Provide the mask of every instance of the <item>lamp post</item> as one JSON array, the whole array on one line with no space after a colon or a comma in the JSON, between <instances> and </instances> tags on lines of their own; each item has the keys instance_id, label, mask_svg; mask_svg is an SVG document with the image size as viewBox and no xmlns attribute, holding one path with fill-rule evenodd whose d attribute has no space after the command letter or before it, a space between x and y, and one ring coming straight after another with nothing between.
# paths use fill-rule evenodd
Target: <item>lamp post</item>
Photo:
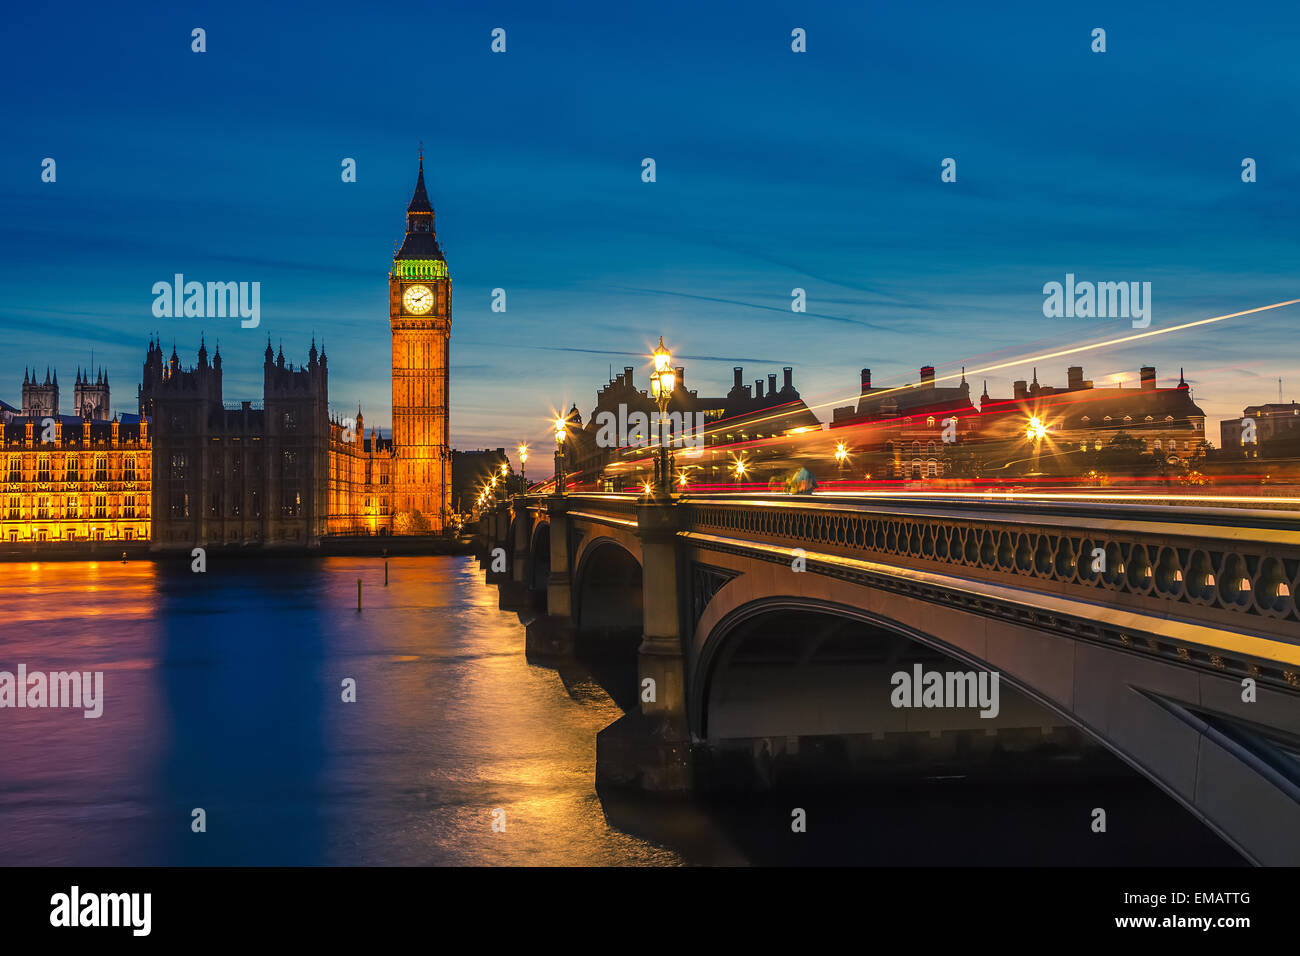
<instances>
[{"instance_id":1,"label":"lamp post","mask_svg":"<svg viewBox=\"0 0 1300 956\"><path fill-rule=\"evenodd\" d=\"M1047 432L1047 428L1037 416L1032 416L1027 423L1026 430L1026 436L1033 444L1033 458L1031 474L1038 474L1041 448L1042 441Z\"/></svg>"},{"instance_id":2,"label":"lamp post","mask_svg":"<svg viewBox=\"0 0 1300 956\"><path fill-rule=\"evenodd\" d=\"M845 477L845 473L848 457L848 453L845 443L842 441L837 443L835 454L835 458L838 464L839 477L842 481Z\"/></svg>"},{"instance_id":3,"label":"lamp post","mask_svg":"<svg viewBox=\"0 0 1300 956\"><path fill-rule=\"evenodd\" d=\"M525 467L528 456L528 447L526 443L521 443L517 449L519 457L521 469L521 479L522 489L525 493L527 490L526 475L526 471Z\"/></svg>"},{"instance_id":4,"label":"lamp post","mask_svg":"<svg viewBox=\"0 0 1300 956\"><path fill-rule=\"evenodd\" d=\"M564 473L563 469L564 451L564 445L567 434L567 420L561 416L557 416L554 421L556 449L555 454L555 478L556 486L555 493L561 497L564 492Z\"/></svg>"},{"instance_id":5,"label":"lamp post","mask_svg":"<svg viewBox=\"0 0 1300 956\"><path fill-rule=\"evenodd\" d=\"M671 364L672 358L670 351L664 345L662 336L660 336L659 343L652 355L653 367L651 374L651 389L660 413L659 424L659 452L656 462L655 490L657 495L667 497L671 495L672 483L668 449L669 440L667 411L669 402L676 383L676 376Z\"/></svg>"}]
</instances>

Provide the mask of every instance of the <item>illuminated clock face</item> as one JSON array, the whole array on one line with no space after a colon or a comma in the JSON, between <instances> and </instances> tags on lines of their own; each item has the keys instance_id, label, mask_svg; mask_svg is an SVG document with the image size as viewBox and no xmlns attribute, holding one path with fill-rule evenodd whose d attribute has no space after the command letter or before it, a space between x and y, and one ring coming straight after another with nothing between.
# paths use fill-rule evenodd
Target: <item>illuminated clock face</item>
<instances>
[{"instance_id":1,"label":"illuminated clock face","mask_svg":"<svg viewBox=\"0 0 1300 956\"><path fill-rule=\"evenodd\" d=\"M427 313L433 308L433 298L432 291L425 285L413 285L406 288L403 295L403 304L406 311L411 314L422 315Z\"/></svg>"}]
</instances>

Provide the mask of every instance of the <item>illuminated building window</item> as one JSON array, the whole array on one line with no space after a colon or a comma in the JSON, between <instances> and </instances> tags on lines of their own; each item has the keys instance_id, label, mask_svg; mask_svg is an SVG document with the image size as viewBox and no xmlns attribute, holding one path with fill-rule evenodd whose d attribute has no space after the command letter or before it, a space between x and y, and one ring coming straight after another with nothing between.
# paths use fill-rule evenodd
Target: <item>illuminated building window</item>
<instances>
[{"instance_id":1,"label":"illuminated building window","mask_svg":"<svg viewBox=\"0 0 1300 956\"><path fill-rule=\"evenodd\" d=\"M1108 415L1104 417L1104 421L1108 423L1112 421L1112 417Z\"/></svg>"},{"instance_id":2,"label":"illuminated building window","mask_svg":"<svg viewBox=\"0 0 1300 956\"><path fill-rule=\"evenodd\" d=\"M1094 442L1094 451L1100 451L1102 447L1102 443L1099 439Z\"/></svg>"},{"instance_id":3,"label":"illuminated building window","mask_svg":"<svg viewBox=\"0 0 1300 956\"><path fill-rule=\"evenodd\" d=\"M21 462L19 456L10 456L8 469L9 473L9 481L13 483L21 482Z\"/></svg>"},{"instance_id":4,"label":"illuminated building window","mask_svg":"<svg viewBox=\"0 0 1300 956\"><path fill-rule=\"evenodd\" d=\"M1174 421L1174 417L1172 415L1168 415L1164 418L1166 423L1171 423Z\"/></svg>"},{"instance_id":5,"label":"illuminated building window","mask_svg":"<svg viewBox=\"0 0 1300 956\"><path fill-rule=\"evenodd\" d=\"M70 518L77 518L79 515L79 509L78 498L75 496L68 496L66 500L65 513L65 517Z\"/></svg>"},{"instance_id":6,"label":"illuminated building window","mask_svg":"<svg viewBox=\"0 0 1300 956\"><path fill-rule=\"evenodd\" d=\"M189 516L189 498L188 493L173 494L170 504L170 513L171 517L182 518Z\"/></svg>"},{"instance_id":7,"label":"illuminated building window","mask_svg":"<svg viewBox=\"0 0 1300 956\"><path fill-rule=\"evenodd\" d=\"M94 481L99 482L105 482L108 480L107 461L106 457L97 456L95 459L95 472Z\"/></svg>"},{"instance_id":8,"label":"illuminated building window","mask_svg":"<svg viewBox=\"0 0 1300 956\"><path fill-rule=\"evenodd\" d=\"M134 456L127 456L124 460L124 481L133 482L136 480L136 462Z\"/></svg>"},{"instance_id":9,"label":"illuminated building window","mask_svg":"<svg viewBox=\"0 0 1300 956\"><path fill-rule=\"evenodd\" d=\"M133 540L133 533L131 529L126 529L124 532L124 540L128 541Z\"/></svg>"},{"instance_id":10,"label":"illuminated building window","mask_svg":"<svg viewBox=\"0 0 1300 956\"><path fill-rule=\"evenodd\" d=\"M37 520L48 520L49 516L49 499L45 496L39 496L37 504L37 512L36 516Z\"/></svg>"},{"instance_id":11,"label":"illuminated building window","mask_svg":"<svg viewBox=\"0 0 1300 956\"><path fill-rule=\"evenodd\" d=\"M297 452L287 450L282 453L282 477L289 478L293 478L298 476L298 461Z\"/></svg>"},{"instance_id":12,"label":"illuminated building window","mask_svg":"<svg viewBox=\"0 0 1300 956\"><path fill-rule=\"evenodd\" d=\"M935 423L935 419L932 415L927 418L927 427L934 427Z\"/></svg>"},{"instance_id":13,"label":"illuminated building window","mask_svg":"<svg viewBox=\"0 0 1300 956\"><path fill-rule=\"evenodd\" d=\"M282 420L283 430L287 432L293 432L297 430L297 414L296 410L291 409L283 411Z\"/></svg>"},{"instance_id":14,"label":"illuminated building window","mask_svg":"<svg viewBox=\"0 0 1300 956\"><path fill-rule=\"evenodd\" d=\"M912 453L915 455L919 455L921 451L921 446L919 441L914 441L912 447Z\"/></svg>"},{"instance_id":15,"label":"illuminated building window","mask_svg":"<svg viewBox=\"0 0 1300 956\"><path fill-rule=\"evenodd\" d=\"M74 483L79 480L79 473L76 455L68 455L66 459L65 476L65 482Z\"/></svg>"},{"instance_id":16,"label":"illuminated building window","mask_svg":"<svg viewBox=\"0 0 1300 956\"><path fill-rule=\"evenodd\" d=\"M1162 450L1162 443L1160 439L1156 439L1154 442L1154 450L1158 451Z\"/></svg>"},{"instance_id":17,"label":"illuminated building window","mask_svg":"<svg viewBox=\"0 0 1300 956\"><path fill-rule=\"evenodd\" d=\"M94 501L94 510L93 517L99 519L105 518L107 513L106 496L102 495L96 495Z\"/></svg>"},{"instance_id":18,"label":"illuminated building window","mask_svg":"<svg viewBox=\"0 0 1300 956\"><path fill-rule=\"evenodd\" d=\"M16 521L20 519L20 499L16 496L10 496L8 504L8 520L12 521Z\"/></svg>"},{"instance_id":19,"label":"illuminated building window","mask_svg":"<svg viewBox=\"0 0 1300 956\"><path fill-rule=\"evenodd\" d=\"M51 480L50 473L50 460L48 455L41 455L38 460L38 481L43 482L48 482Z\"/></svg>"},{"instance_id":20,"label":"illuminated building window","mask_svg":"<svg viewBox=\"0 0 1300 956\"><path fill-rule=\"evenodd\" d=\"M123 513L125 518L135 518L136 514L135 495L127 495L124 500Z\"/></svg>"},{"instance_id":21,"label":"illuminated building window","mask_svg":"<svg viewBox=\"0 0 1300 956\"><path fill-rule=\"evenodd\" d=\"M927 463L927 477L937 477L937 463L932 460Z\"/></svg>"},{"instance_id":22,"label":"illuminated building window","mask_svg":"<svg viewBox=\"0 0 1300 956\"><path fill-rule=\"evenodd\" d=\"M183 453L175 453L171 456L170 469L170 475L172 479L184 480L187 476L187 456Z\"/></svg>"},{"instance_id":23,"label":"illuminated building window","mask_svg":"<svg viewBox=\"0 0 1300 956\"><path fill-rule=\"evenodd\" d=\"M931 441L928 443L927 454L934 455L936 450L935 442Z\"/></svg>"}]
</instances>

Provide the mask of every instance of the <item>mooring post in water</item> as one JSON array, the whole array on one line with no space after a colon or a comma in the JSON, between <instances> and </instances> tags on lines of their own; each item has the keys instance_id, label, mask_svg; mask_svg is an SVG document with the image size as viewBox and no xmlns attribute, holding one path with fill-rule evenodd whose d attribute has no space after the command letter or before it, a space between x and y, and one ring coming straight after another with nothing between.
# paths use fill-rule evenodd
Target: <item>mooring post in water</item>
<instances>
[{"instance_id":1,"label":"mooring post in water","mask_svg":"<svg viewBox=\"0 0 1300 956\"><path fill-rule=\"evenodd\" d=\"M361 613L362 607L362 582L361 578L357 578L357 611Z\"/></svg>"},{"instance_id":2,"label":"mooring post in water","mask_svg":"<svg viewBox=\"0 0 1300 956\"><path fill-rule=\"evenodd\" d=\"M122 554L121 563L127 563L127 552L123 551Z\"/></svg>"},{"instance_id":3,"label":"mooring post in water","mask_svg":"<svg viewBox=\"0 0 1300 956\"><path fill-rule=\"evenodd\" d=\"M388 587L389 580L388 575L388 567L387 550L383 549L385 578L384 576L384 586Z\"/></svg>"}]
</instances>

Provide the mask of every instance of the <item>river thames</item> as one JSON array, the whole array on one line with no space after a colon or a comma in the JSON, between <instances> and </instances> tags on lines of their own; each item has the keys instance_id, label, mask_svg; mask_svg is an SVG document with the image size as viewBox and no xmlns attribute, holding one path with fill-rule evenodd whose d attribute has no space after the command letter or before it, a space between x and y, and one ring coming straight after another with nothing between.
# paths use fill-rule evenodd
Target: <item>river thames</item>
<instances>
[{"instance_id":1,"label":"river thames","mask_svg":"<svg viewBox=\"0 0 1300 956\"><path fill-rule=\"evenodd\" d=\"M818 793L661 802L599 797L594 788L595 734L621 715L601 666L573 662L558 668L527 662L519 615L498 610L496 589L485 585L476 561L465 557L390 558L387 588L381 559L355 558L232 561L213 554L206 574L190 573L187 555L174 562L0 564L0 671L103 671L103 716L87 720L80 709L0 709L0 861L7 865L635 865L820 863L901 864L1237 864L1240 858L1160 791L1136 778L1104 784L1112 832L1092 835L1084 822L1100 791L1053 784L1011 788L936 780ZM790 806L808 809L808 833L790 833ZM192 832L192 811L206 815L206 832ZM356 681L356 702L343 702L343 683ZM363 611L356 609L357 579L363 580Z\"/></svg>"}]
</instances>

